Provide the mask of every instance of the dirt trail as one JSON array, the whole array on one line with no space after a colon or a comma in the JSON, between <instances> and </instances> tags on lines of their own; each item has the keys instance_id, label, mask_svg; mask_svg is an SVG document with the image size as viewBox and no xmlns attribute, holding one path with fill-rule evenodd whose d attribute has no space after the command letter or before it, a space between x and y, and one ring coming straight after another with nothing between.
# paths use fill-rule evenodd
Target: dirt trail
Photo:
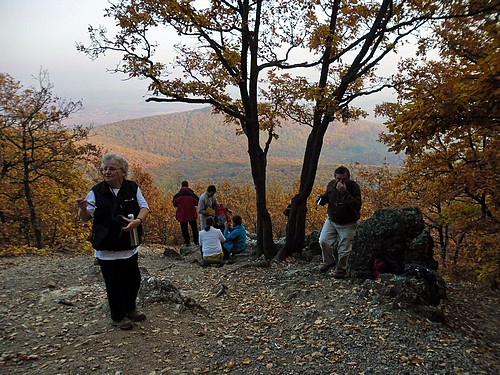
<instances>
[{"instance_id":1,"label":"dirt trail","mask_svg":"<svg viewBox=\"0 0 500 375\"><path fill-rule=\"evenodd\" d=\"M266 268L240 266L251 259L249 254L236 259L236 263L219 268L202 268L189 257L178 260L164 257L161 249L143 248L139 260L143 275L160 279L169 279L185 296L193 298L202 308L193 310L174 303L144 303L140 306L149 316L145 322L137 323L132 331L122 331L111 326L106 309L105 292L98 267L91 256L72 256L0 258L1 291L0 296L2 354L0 361L1 374L183 374L216 373L257 374L466 374L500 374L498 329L499 325L498 294L472 285L448 285L449 300L442 306L447 324L431 322L414 311L401 310L364 285L316 273L317 262L307 263L294 259ZM216 297L222 282L227 288L221 296Z\"/></svg>"}]
</instances>

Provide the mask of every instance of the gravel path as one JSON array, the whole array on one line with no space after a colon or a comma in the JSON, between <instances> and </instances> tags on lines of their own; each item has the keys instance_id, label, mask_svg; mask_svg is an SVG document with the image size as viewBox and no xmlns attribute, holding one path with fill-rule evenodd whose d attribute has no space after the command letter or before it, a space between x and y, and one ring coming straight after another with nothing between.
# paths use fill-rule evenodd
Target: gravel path
<instances>
[{"instance_id":1,"label":"gravel path","mask_svg":"<svg viewBox=\"0 0 500 375\"><path fill-rule=\"evenodd\" d=\"M140 257L143 276L170 280L184 296L193 298L202 308L190 309L178 303L143 302L141 307L148 315L147 321L136 324L132 331L120 331L109 324L100 272L90 256L76 256L0 258L1 290L0 294L1 342L0 374L169 374L231 373L240 374L499 374L499 295L474 284L448 284L448 299L437 309L445 318L445 322L435 323L426 318L422 310L405 308L381 296L370 285L335 279L316 273L317 262L309 264L295 259L268 268L242 267L249 258L244 256L221 268L202 268L189 257L178 260L164 257L161 249L144 248ZM228 288L220 297L215 297L221 282Z\"/></svg>"}]
</instances>

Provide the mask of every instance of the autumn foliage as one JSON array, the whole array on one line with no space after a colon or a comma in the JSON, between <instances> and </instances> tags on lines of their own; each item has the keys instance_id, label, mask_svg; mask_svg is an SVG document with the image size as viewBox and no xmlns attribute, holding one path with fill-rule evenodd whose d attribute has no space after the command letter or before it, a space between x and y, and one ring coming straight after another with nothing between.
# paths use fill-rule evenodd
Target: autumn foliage
<instances>
[{"instance_id":1,"label":"autumn foliage","mask_svg":"<svg viewBox=\"0 0 500 375\"><path fill-rule=\"evenodd\" d=\"M387 133L380 138L392 151L406 155L404 168L352 166L352 177L361 185L364 203L361 218L367 218L379 207L419 206L438 246L441 264L447 269L474 270L480 278L498 281L500 273L498 206L499 177L498 86L500 60L498 46L498 3L493 1L387 2L279 2L231 3L211 2L203 9L168 1L158 1L152 9L148 1L122 2L107 8L107 16L116 19L120 31L109 40L105 30L90 28L91 46L77 48L94 58L110 50L123 52L122 61L115 70L150 80L151 101L180 102L206 104L230 122L238 124L238 132L245 135L253 183L218 182L217 198L241 217L248 230L259 234L259 250L269 258L275 255L273 240L288 233L284 254L301 251L305 232L320 229L325 217L325 209L315 207L314 198L325 187L316 185L325 132L334 119L345 121L363 115L351 102L390 85L396 90L398 102L380 105L379 112L388 118ZM98 177L86 176L83 162L94 163L97 147L85 142L89 131L78 127L71 131L62 127L61 121L79 108L79 103L65 103L51 97L50 86L41 78L41 90L23 90L9 75L1 74L1 137L2 167L0 185L0 240L4 250L88 249L85 239L89 229L75 222L73 198L89 190ZM147 160L129 160L134 167L131 177L139 183L152 209L145 226L147 243L180 244L180 230L171 201L175 191L164 191L144 169L148 162L163 167L173 160L145 153L136 153ZM285 118L309 127L299 181L268 181L271 142L277 140ZM178 44L175 65L184 74L183 79L164 75L171 63L152 60L157 46L149 42L149 31L159 25L168 26L187 39L194 37L200 44ZM402 62L391 82L375 75L378 63L404 39L425 24L429 22L416 57ZM108 128L121 133L133 146L144 144L145 130ZM199 196L212 181L201 170L191 185ZM206 159L222 159L214 142L200 142ZM310 81L292 72L296 68L321 70L317 81ZM296 47L310 49L307 61L287 59ZM180 173L173 171L161 185L173 188ZM293 200L289 227L282 210ZM183 157L185 148L172 141L169 146ZM439 51L439 60L430 60L425 55L432 49ZM236 99L227 92L228 87L240 92ZM181 164L192 162L182 157ZM289 48L283 59L278 56Z\"/></svg>"},{"instance_id":2,"label":"autumn foliage","mask_svg":"<svg viewBox=\"0 0 500 375\"><path fill-rule=\"evenodd\" d=\"M88 247L83 234L75 224L75 217L74 201L76 194L84 189L85 183L82 172L78 167L78 162L91 160L95 156L96 148L91 145L79 145L79 141L85 139L89 129L78 127L69 130L61 122L81 107L81 103L67 102L52 95L52 87L46 72L41 71L39 79L40 88L24 88L8 74L0 74L0 157L2 168L0 175L0 242L3 254L33 251L40 253L51 250L83 249Z\"/></svg>"},{"instance_id":3,"label":"autumn foliage","mask_svg":"<svg viewBox=\"0 0 500 375\"><path fill-rule=\"evenodd\" d=\"M258 249L269 259L276 255L272 237L274 232L267 198L267 170L271 147L279 137L278 128L286 119L307 126L308 131L298 191L292 202L286 244L278 258L282 259L287 254L300 251L304 243L308 200L312 192L325 134L330 124L335 120L346 122L364 115L364 111L356 107L355 99L380 91L387 86L385 77L378 76L378 64L421 27L438 19L450 17L449 7L436 2L404 1L272 1L232 1L182 2L166 0L151 1L117 1L105 10L106 17L114 19L117 29L111 33L102 27L89 26L90 45L78 44L77 49L95 59L109 52L121 54L121 61L113 71L125 73L129 78L147 79L150 102L179 102L210 105L214 112L224 115L227 123L238 126L238 132L245 136L256 199ZM176 57L164 59L160 50L173 51L170 45L153 40L153 34L160 29L176 34L180 41L172 46ZM212 142L204 142L206 152L217 155L217 151Z\"/></svg>"},{"instance_id":4,"label":"autumn foliage","mask_svg":"<svg viewBox=\"0 0 500 375\"><path fill-rule=\"evenodd\" d=\"M150 206L151 211L145 224L147 242L166 245L181 245L183 241L178 223L175 218L175 209L172 204L172 199L176 191L168 192L155 186L150 175L137 166L132 166L131 179L138 182ZM360 184L363 190L363 200L362 219L368 218L379 208L397 206L401 201L391 200L390 196L391 192L390 187L398 169L390 166L376 167L354 165L350 167L353 172L353 176ZM231 210L233 215L240 215L247 230L255 235L256 229L255 191L250 183L236 184L226 180L216 185L217 189L216 195L218 202L223 204ZM275 240L283 238L286 232L287 218L283 212L298 189L298 182L283 183L284 179L281 183L273 180L268 187L268 205L273 223L274 232L273 236ZM326 207L317 206L315 200L316 195L323 194L326 186L314 185L313 193L307 203L308 211L306 226L306 233L320 230L326 218ZM201 183L197 181L190 182L190 186L199 197L212 182L208 181Z\"/></svg>"},{"instance_id":5,"label":"autumn foliage","mask_svg":"<svg viewBox=\"0 0 500 375\"><path fill-rule=\"evenodd\" d=\"M467 117L467 102L454 109L465 112L454 117L446 111L449 105L437 104L438 95L446 96L444 90L438 85L433 86L434 115L422 109L429 106L428 88L416 85L403 96L406 103L386 105L385 110L390 117L389 132L381 137L396 151L405 151L409 156L404 167L349 165L352 176L361 186L363 195L362 220L370 217L378 208L414 205L421 209L438 245L441 264L448 270L474 269L480 277L492 279L498 274L498 248L497 207L498 175L495 162L498 148L498 139L495 126L488 124L487 105L483 105L481 122L477 114ZM93 185L102 179L98 154L105 152L83 141L89 132L79 128L71 131L61 126L59 120L69 113L55 106L52 113L44 106L25 106L16 111L14 106L2 116L1 139L3 171L0 181L0 237L3 255L33 252L90 251L90 225L77 220L75 199L86 194ZM130 177L139 184L152 210L145 223L145 244L176 245L182 244L180 227L176 220L172 199L180 185L181 175L171 175L177 186L169 191L159 187L151 173L144 171L142 159L135 160L133 153L128 157L132 167ZM437 64L430 64L424 69L407 70L411 79L418 80L424 74L448 85L446 95L457 100L457 95L468 94L469 102L489 102L493 86L487 87L489 70L472 75L466 91L458 79ZM225 180L217 184L217 198L235 214L242 216L244 225L251 234L257 231L256 193L253 184ZM299 189L299 181L290 181L291 175L283 176L268 183L267 205L273 224L273 239L279 239L286 235L287 217L282 213ZM316 206L314 197L324 191L325 184L315 185L307 202L306 233L321 229L326 215L326 208ZM32 98L38 91L23 91L15 81L3 75L3 99L15 97ZM200 179L189 182L196 194L201 195L213 180ZM497 60L488 55L478 64L462 67L468 72L486 66L481 62ZM20 110L31 109L33 120L24 122L19 120L30 116ZM41 96L51 102L50 89Z\"/></svg>"},{"instance_id":6,"label":"autumn foliage","mask_svg":"<svg viewBox=\"0 0 500 375\"><path fill-rule=\"evenodd\" d=\"M498 123L498 80L500 68L500 56L498 48L498 11L493 8L492 12L481 13L469 18L450 19L442 23L431 40L424 40L422 46L424 53L428 47L438 46L440 54L439 61L426 60L420 65L412 59L402 63L394 82L398 95L398 102L382 106L380 111L390 118L388 125L389 133L382 135L382 140L395 152L405 152L407 157L404 169L397 179L402 197L409 203L421 208L439 246L441 265L455 269L461 264L460 272L466 273L474 269L481 278L489 278L494 284L500 277L500 266L498 209L499 205L498 194L500 185L498 163L500 141ZM480 5L472 2L471 7Z\"/></svg>"}]
</instances>

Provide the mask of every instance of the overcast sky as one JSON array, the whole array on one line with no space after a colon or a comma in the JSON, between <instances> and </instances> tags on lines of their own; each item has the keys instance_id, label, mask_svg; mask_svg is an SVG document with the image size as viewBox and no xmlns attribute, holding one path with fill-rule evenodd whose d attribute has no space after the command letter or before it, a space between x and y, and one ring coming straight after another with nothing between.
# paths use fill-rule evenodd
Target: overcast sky
<instances>
[{"instance_id":1,"label":"overcast sky","mask_svg":"<svg viewBox=\"0 0 500 375\"><path fill-rule=\"evenodd\" d=\"M147 81L131 80L124 80L125 76L108 73L107 69L112 68L119 62L120 54L111 54L93 61L76 50L76 43L89 44L88 28L89 24L94 26L105 25L112 27L109 19L103 17L104 9L109 5L107 0L0 0L0 72L7 73L26 86L36 85L34 78L42 68L48 71L51 81L54 85L53 93L68 100L82 100L85 108L76 118L85 122L86 116L92 115L91 120L97 123L109 122L127 118L139 117L172 111L172 106L162 103L144 103L147 85ZM368 108L381 99L380 95L364 101ZM112 108L114 113L106 113ZM189 109L184 106L179 110Z\"/></svg>"},{"instance_id":2,"label":"overcast sky","mask_svg":"<svg viewBox=\"0 0 500 375\"><path fill-rule=\"evenodd\" d=\"M107 69L112 68L119 62L120 55L114 54L93 61L76 49L77 41L89 45L88 24L95 26L104 25L112 26L109 19L103 17L104 9L110 4L105 0L0 0L0 71L8 74L26 86L30 86L38 84L32 77L37 77L41 67L49 72L50 79L54 86L53 93L70 101L82 100L85 110L78 114L77 118L85 118L90 115L93 121L99 123L128 118L147 116L171 111L171 105L159 103L144 103L147 86L147 81L125 80L126 76L108 73ZM113 108L114 114L107 113L107 108Z\"/></svg>"},{"instance_id":3,"label":"overcast sky","mask_svg":"<svg viewBox=\"0 0 500 375\"><path fill-rule=\"evenodd\" d=\"M2 71L8 73L25 84L31 84L31 76L37 75L41 66L49 72L51 79L55 86L55 91L63 95L71 94L72 99L77 99L88 91L104 91L118 87L144 88L144 84L135 82L124 85L120 78L106 72L106 67L110 67L113 59L109 58L101 59L93 62L83 54L78 52L75 46L76 42L88 43L88 37L87 28L89 24L96 25L104 23L103 10L108 2L104 0L0 0L0 45L2 53L0 57L0 66ZM116 61L120 56L113 56Z\"/></svg>"}]
</instances>

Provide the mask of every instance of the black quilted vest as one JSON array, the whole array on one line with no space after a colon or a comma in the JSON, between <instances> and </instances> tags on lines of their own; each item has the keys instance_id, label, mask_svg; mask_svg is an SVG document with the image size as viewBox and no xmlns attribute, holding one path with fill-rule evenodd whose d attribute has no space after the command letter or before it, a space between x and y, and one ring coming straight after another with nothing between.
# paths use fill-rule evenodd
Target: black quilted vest
<instances>
[{"instance_id":1,"label":"black quilted vest","mask_svg":"<svg viewBox=\"0 0 500 375\"><path fill-rule=\"evenodd\" d=\"M130 246L130 233L122 231L121 227L127 225L119 216L127 216L132 213L136 219L140 209L137 199L137 195L138 185L132 181L124 180L119 192L116 196L106 182L102 182L96 185L92 189L96 199L96 204L93 222L91 241L94 249L99 250L121 251L133 249L135 246ZM142 225L138 226L139 238L142 236Z\"/></svg>"}]
</instances>

